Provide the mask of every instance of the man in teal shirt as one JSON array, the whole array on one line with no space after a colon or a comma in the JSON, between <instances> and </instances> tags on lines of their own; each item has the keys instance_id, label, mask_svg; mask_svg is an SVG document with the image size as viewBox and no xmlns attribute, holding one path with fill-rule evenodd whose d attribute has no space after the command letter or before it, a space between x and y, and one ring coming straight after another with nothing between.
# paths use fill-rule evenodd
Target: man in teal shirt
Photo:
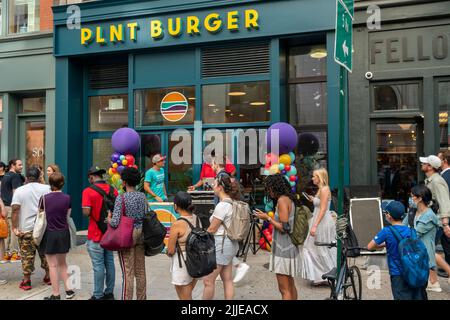
<instances>
[{"instance_id":1,"label":"man in teal shirt","mask_svg":"<svg viewBox=\"0 0 450 320\"><path fill-rule=\"evenodd\" d=\"M153 167L148 170L145 175L144 188L146 192L147 196L147 200L151 202L163 202L167 201L167 195L165 185L165 175L163 167L165 166L165 161L166 157L159 154L156 154L152 159Z\"/></svg>"}]
</instances>

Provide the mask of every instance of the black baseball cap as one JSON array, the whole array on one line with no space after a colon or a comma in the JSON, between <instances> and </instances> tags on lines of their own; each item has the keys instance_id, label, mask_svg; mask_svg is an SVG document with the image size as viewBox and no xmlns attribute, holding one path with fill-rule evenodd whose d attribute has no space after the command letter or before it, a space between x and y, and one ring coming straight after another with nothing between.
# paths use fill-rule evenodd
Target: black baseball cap
<instances>
[{"instance_id":1,"label":"black baseball cap","mask_svg":"<svg viewBox=\"0 0 450 320\"><path fill-rule=\"evenodd\" d=\"M93 175L98 175L100 176L106 173L106 170L99 168L101 167L96 166L92 166L89 170L88 172L88 176Z\"/></svg>"}]
</instances>

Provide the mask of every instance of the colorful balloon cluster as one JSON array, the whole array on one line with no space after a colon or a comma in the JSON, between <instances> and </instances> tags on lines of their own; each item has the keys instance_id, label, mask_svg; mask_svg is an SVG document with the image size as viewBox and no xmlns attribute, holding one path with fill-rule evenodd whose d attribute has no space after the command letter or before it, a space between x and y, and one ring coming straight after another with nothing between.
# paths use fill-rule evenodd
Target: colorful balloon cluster
<instances>
[{"instance_id":1,"label":"colorful balloon cluster","mask_svg":"<svg viewBox=\"0 0 450 320\"><path fill-rule=\"evenodd\" d=\"M124 155L121 154L117 152L114 152L111 157L111 166L108 171L108 172L111 178L111 181L115 184L119 183L120 185L122 182L120 178L120 175L125 168L128 167L132 167L138 169L137 165L135 164L135 160L134 156L130 154Z\"/></svg>"},{"instance_id":2,"label":"colorful balloon cluster","mask_svg":"<svg viewBox=\"0 0 450 320\"><path fill-rule=\"evenodd\" d=\"M268 149L272 151L266 155L264 175L271 175L280 173L283 174L290 184L294 193L296 192L296 185L299 179L297 175L297 169L294 164L295 160L295 155L293 151L297 145L298 137L295 129L290 124L279 122L281 123L276 123L269 127L266 138ZM281 155L275 154L276 146L278 144L278 150Z\"/></svg>"},{"instance_id":3,"label":"colorful balloon cluster","mask_svg":"<svg viewBox=\"0 0 450 320\"><path fill-rule=\"evenodd\" d=\"M139 149L140 145L140 139L139 135L135 130L128 128L122 128L115 131L111 139L112 145L115 151L111 156L111 166L108 171L110 178L110 184L114 186L120 193L122 182L120 175L126 167L132 167L138 169L138 167L135 163L135 158L133 154L136 154Z\"/></svg>"},{"instance_id":4,"label":"colorful balloon cluster","mask_svg":"<svg viewBox=\"0 0 450 320\"><path fill-rule=\"evenodd\" d=\"M297 170L294 164L295 160L295 153L291 152L287 154L283 154L279 157L271 153L266 155L266 161L264 175L271 175L280 173L283 174L290 184L294 193L296 192L296 185L299 179L297 175Z\"/></svg>"},{"instance_id":5,"label":"colorful balloon cluster","mask_svg":"<svg viewBox=\"0 0 450 320\"><path fill-rule=\"evenodd\" d=\"M264 236L261 235L261 237L259 241L260 248L264 250L271 251L272 239L273 227L274 226L270 224L267 228L265 228L262 232ZM267 214L273 218L274 213L272 211ZM266 240L267 238L267 242Z\"/></svg>"}]
</instances>

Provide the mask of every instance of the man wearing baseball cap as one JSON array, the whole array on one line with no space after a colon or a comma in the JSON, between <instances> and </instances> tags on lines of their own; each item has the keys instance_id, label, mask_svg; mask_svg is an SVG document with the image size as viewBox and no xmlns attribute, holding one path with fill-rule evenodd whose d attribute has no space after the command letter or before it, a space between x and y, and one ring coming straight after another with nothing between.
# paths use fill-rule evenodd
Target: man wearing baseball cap
<instances>
[{"instance_id":1,"label":"man wearing baseball cap","mask_svg":"<svg viewBox=\"0 0 450 320\"><path fill-rule=\"evenodd\" d=\"M450 219L450 198L449 189L447 184L443 177L439 174L438 170L442 164L440 158L434 155L431 155L427 157L420 157L421 167L426 176L425 185L431 190L433 202L437 202L439 208L436 213L440 221L441 228L440 226L436 235L436 245L439 241L447 243L450 236L449 217ZM439 267L445 268L446 262L439 254L436 254L436 262ZM450 256L449 247L444 245L443 247L446 258Z\"/></svg>"},{"instance_id":2,"label":"man wearing baseball cap","mask_svg":"<svg viewBox=\"0 0 450 320\"><path fill-rule=\"evenodd\" d=\"M366 247L370 250L386 247L389 271L391 282L391 288L394 300L427 300L427 295L424 287L422 288L413 288L406 282L402 276L401 264L401 260L398 248L398 242L390 227L384 227L373 239ZM386 219L402 238L409 238L411 235L411 229L407 226L403 225L402 221L406 211L404 205L398 201L383 201L382 206L383 213L386 217Z\"/></svg>"},{"instance_id":3,"label":"man wearing baseball cap","mask_svg":"<svg viewBox=\"0 0 450 320\"><path fill-rule=\"evenodd\" d=\"M106 230L106 220L103 203L108 196L111 200L118 196L118 192L114 188L107 184L103 177L106 171L97 166L92 166L88 172L88 178L91 185L84 190L82 196L82 210L84 215L89 217L89 221L87 239L87 249L93 265L94 277L93 294L90 300L114 300L115 274L114 256L112 251L105 250L100 246L100 242Z\"/></svg>"},{"instance_id":4,"label":"man wearing baseball cap","mask_svg":"<svg viewBox=\"0 0 450 320\"><path fill-rule=\"evenodd\" d=\"M153 167L148 170L145 175L144 186L145 191L147 195L147 200L151 202L163 202L167 201L167 194L165 186L165 175L164 171L165 161L166 157L159 154L155 154L152 158Z\"/></svg>"}]
</instances>

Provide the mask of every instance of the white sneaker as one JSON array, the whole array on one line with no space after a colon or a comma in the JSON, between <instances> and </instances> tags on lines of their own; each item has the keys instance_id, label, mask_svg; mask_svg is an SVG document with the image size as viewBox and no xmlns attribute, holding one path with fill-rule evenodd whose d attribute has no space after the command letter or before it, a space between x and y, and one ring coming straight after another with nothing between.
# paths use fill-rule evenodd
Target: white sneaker
<instances>
[{"instance_id":1,"label":"white sneaker","mask_svg":"<svg viewBox=\"0 0 450 320\"><path fill-rule=\"evenodd\" d=\"M439 293L442 292L442 288L440 286L439 282L435 282L433 285L431 282L428 282L428 286L427 286L426 290Z\"/></svg>"},{"instance_id":2,"label":"white sneaker","mask_svg":"<svg viewBox=\"0 0 450 320\"><path fill-rule=\"evenodd\" d=\"M236 283L242 280L245 276L249 269L250 268L248 264L244 263L240 263L236 268L236 272L235 276L233 280L233 283Z\"/></svg>"},{"instance_id":3,"label":"white sneaker","mask_svg":"<svg viewBox=\"0 0 450 320\"><path fill-rule=\"evenodd\" d=\"M0 280L0 285L4 285L8 283L8 281L6 280Z\"/></svg>"}]
</instances>

